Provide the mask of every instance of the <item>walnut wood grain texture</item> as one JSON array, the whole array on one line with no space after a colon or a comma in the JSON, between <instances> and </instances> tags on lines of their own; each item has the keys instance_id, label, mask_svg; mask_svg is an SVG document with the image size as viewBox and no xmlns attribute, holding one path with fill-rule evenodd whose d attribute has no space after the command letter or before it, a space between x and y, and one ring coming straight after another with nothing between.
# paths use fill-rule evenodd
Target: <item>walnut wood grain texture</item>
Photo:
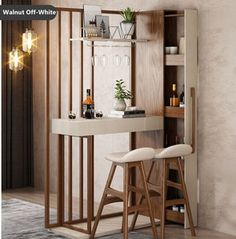
<instances>
[{"instance_id":1,"label":"walnut wood grain texture","mask_svg":"<svg viewBox=\"0 0 236 239\"><path fill-rule=\"evenodd\" d=\"M184 55L175 54L175 55L168 54L166 55L165 56L165 65L168 66L180 66L182 65L183 67L184 63Z\"/></svg>"},{"instance_id":2,"label":"walnut wood grain texture","mask_svg":"<svg viewBox=\"0 0 236 239\"><path fill-rule=\"evenodd\" d=\"M164 112L165 117L176 118L184 118L184 107L175 107L165 106L165 114Z\"/></svg>"},{"instance_id":3,"label":"walnut wood grain texture","mask_svg":"<svg viewBox=\"0 0 236 239\"><path fill-rule=\"evenodd\" d=\"M163 26L164 18L164 11L151 11L147 12L141 12L136 15L136 32L137 38L149 39L150 41L143 43L136 43L136 64L135 74L136 78L135 87L135 95L136 105L141 108L145 109L147 114L158 115L163 116L164 112L163 80L164 68L164 55L163 51L164 47L164 36L163 38L164 30ZM163 135L162 131L150 131L152 132L140 133L136 133L135 138L136 148L140 147L149 146L154 148L163 147ZM154 172L150 181L156 184L161 184L160 178L161 172L160 165L156 164ZM155 217L159 217L160 213L160 203L159 199L156 199L151 202L154 207L154 213ZM136 183L140 183L140 175L138 171L137 174ZM151 163L145 163L145 170L149 169Z\"/></svg>"}]
</instances>

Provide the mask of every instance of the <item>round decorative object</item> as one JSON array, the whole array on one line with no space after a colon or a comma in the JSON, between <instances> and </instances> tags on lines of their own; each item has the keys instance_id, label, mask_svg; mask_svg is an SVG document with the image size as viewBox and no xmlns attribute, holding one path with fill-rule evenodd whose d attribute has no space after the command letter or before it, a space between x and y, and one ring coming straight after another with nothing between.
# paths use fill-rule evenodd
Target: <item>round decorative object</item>
<instances>
[{"instance_id":1,"label":"round decorative object","mask_svg":"<svg viewBox=\"0 0 236 239\"><path fill-rule=\"evenodd\" d=\"M114 105L113 106L114 110L119 111L125 111L126 107L126 103L124 99L115 99Z\"/></svg>"}]
</instances>

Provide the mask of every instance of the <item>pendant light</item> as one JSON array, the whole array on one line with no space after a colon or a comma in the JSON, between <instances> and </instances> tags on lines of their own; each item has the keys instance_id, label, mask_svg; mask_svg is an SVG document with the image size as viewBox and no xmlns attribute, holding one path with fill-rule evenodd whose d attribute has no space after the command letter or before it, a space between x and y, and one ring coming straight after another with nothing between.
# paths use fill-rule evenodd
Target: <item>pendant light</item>
<instances>
[{"instance_id":1,"label":"pendant light","mask_svg":"<svg viewBox=\"0 0 236 239\"><path fill-rule=\"evenodd\" d=\"M27 28L25 33L23 33L22 42L22 48L24 52L28 52L28 54L31 54L31 52L35 52L37 49L37 35L33 30L29 30Z\"/></svg>"},{"instance_id":2,"label":"pendant light","mask_svg":"<svg viewBox=\"0 0 236 239\"><path fill-rule=\"evenodd\" d=\"M14 71L16 72L23 69L23 52L17 48L13 48L11 52L9 54L9 69Z\"/></svg>"}]
</instances>

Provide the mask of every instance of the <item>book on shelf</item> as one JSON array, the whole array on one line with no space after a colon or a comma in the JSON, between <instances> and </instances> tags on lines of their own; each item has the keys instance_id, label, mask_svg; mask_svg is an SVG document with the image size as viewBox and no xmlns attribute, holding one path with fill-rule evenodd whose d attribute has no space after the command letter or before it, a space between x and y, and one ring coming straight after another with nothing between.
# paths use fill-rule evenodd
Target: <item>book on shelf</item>
<instances>
[{"instance_id":1,"label":"book on shelf","mask_svg":"<svg viewBox=\"0 0 236 239\"><path fill-rule=\"evenodd\" d=\"M113 114L108 114L108 117L113 118L133 118L142 117L146 117L146 115L144 114L135 114L125 115L121 115L115 114L117 115Z\"/></svg>"},{"instance_id":2,"label":"book on shelf","mask_svg":"<svg viewBox=\"0 0 236 239\"><path fill-rule=\"evenodd\" d=\"M110 112L110 114L115 115L128 115L135 114L133 115L138 114L145 114L145 110L132 110L118 111L114 111L114 110Z\"/></svg>"},{"instance_id":3,"label":"book on shelf","mask_svg":"<svg viewBox=\"0 0 236 239\"><path fill-rule=\"evenodd\" d=\"M145 110L128 110L124 111L111 111L111 112L108 116L108 117L121 118L132 118L141 117L145 117Z\"/></svg>"}]
</instances>

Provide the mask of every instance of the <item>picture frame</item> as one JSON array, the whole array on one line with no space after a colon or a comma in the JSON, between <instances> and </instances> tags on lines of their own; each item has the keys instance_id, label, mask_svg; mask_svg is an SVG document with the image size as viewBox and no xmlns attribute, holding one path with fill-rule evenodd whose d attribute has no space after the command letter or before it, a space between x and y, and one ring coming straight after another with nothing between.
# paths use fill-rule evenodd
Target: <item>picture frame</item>
<instances>
[{"instance_id":1,"label":"picture frame","mask_svg":"<svg viewBox=\"0 0 236 239\"><path fill-rule=\"evenodd\" d=\"M84 25L83 23L84 28L88 27L92 25L95 25L96 21L96 15L101 15L101 7L98 5L83 5L84 11Z\"/></svg>"},{"instance_id":2,"label":"picture frame","mask_svg":"<svg viewBox=\"0 0 236 239\"><path fill-rule=\"evenodd\" d=\"M110 34L109 21L109 16L97 15L96 16L96 24L98 31L98 37L106 38L110 38Z\"/></svg>"}]
</instances>

